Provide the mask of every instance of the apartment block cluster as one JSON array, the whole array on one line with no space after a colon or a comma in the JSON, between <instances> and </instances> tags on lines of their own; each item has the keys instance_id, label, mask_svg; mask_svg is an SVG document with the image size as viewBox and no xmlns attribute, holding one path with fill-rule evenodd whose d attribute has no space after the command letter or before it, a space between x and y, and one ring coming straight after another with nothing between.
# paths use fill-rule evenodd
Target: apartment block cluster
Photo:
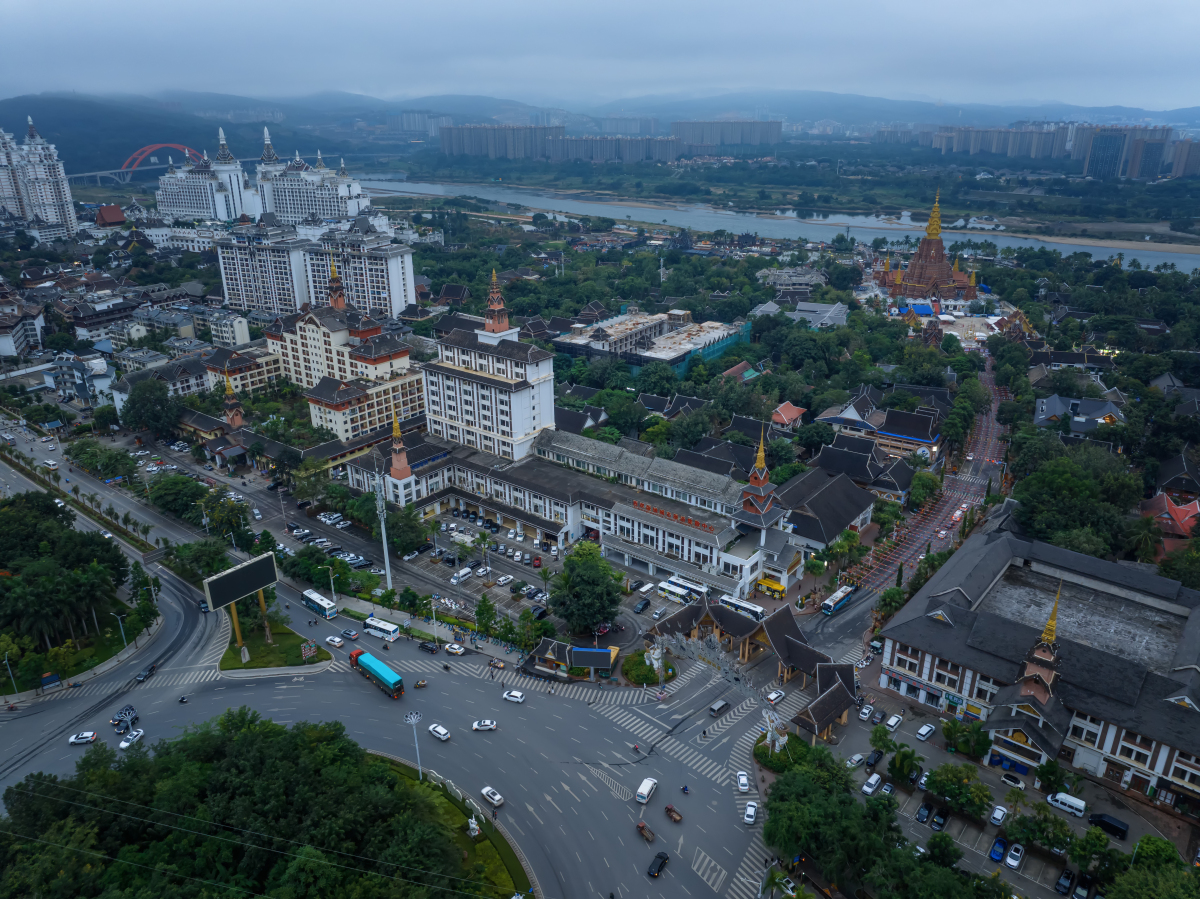
<instances>
[{"instance_id":1,"label":"apartment block cluster","mask_svg":"<svg viewBox=\"0 0 1200 899\"><path fill-rule=\"evenodd\" d=\"M25 139L18 145L13 135L0 129L0 232L5 233L22 230L41 242L73 238L78 228L73 200L63 164L59 159L56 148L41 136L29 117Z\"/></svg>"},{"instance_id":2,"label":"apartment block cluster","mask_svg":"<svg viewBox=\"0 0 1200 899\"><path fill-rule=\"evenodd\" d=\"M1049 159L1071 159L1084 162L1084 175L1098 179L1128 178L1153 179L1169 173L1173 178L1197 174L1200 170L1200 149L1190 140L1174 140L1171 127L1109 126L1070 122L1026 122L1007 128L982 128L921 124L880 128L873 137L876 143L916 144L938 150L944 154L997 155L1009 158Z\"/></svg>"},{"instance_id":3,"label":"apartment block cluster","mask_svg":"<svg viewBox=\"0 0 1200 899\"><path fill-rule=\"evenodd\" d=\"M670 136L655 136L659 126L654 119L613 118L601 120L602 136L567 136L563 125L466 125L441 128L441 151L448 156L484 156L495 159L546 159L557 162L571 160L640 162L645 161L673 161L684 155L715 153L720 147L773 145L782 141L782 123L751 121L672 122Z\"/></svg>"}]
</instances>

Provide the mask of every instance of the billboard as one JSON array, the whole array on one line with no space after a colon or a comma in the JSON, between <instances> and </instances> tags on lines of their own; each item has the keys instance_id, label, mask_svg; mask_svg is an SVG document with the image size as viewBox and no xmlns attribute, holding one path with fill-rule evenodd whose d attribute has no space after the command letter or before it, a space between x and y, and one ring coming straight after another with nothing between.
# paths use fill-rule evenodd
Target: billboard
<instances>
[{"instance_id":1,"label":"billboard","mask_svg":"<svg viewBox=\"0 0 1200 899\"><path fill-rule=\"evenodd\" d=\"M268 552L204 580L204 592L210 609L215 611L259 590L275 584L278 580L274 553Z\"/></svg>"}]
</instances>

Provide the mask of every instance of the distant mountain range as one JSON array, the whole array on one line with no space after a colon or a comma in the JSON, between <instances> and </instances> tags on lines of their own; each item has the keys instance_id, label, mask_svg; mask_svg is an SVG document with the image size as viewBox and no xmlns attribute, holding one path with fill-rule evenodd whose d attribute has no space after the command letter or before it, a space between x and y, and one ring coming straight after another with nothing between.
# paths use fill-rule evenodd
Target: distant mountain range
<instances>
[{"instance_id":1,"label":"distant mountain range","mask_svg":"<svg viewBox=\"0 0 1200 899\"><path fill-rule=\"evenodd\" d=\"M116 169L137 149L154 143L175 143L215 152L217 126L224 127L232 153L243 158L259 155L262 127L268 125L278 154L313 156L319 148L328 159L366 149L386 152L386 148L347 137L357 121L379 125L387 114L408 110L426 110L447 115L462 123L500 122L525 123L538 113L550 113L566 124L569 132L594 131L597 119L608 116L658 117L663 133L674 120L729 118L783 117L792 122L833 120L848 126L902 122L948 125L1003 127L1020 120L1040 120L1164 124L1185 128L1200 128L1200 107L1156 111L1126 107L1084 107L1058 103L999 106L979 104L947 104L812 91L739 92L716 96L647 95L575 110L480 95L438 95L396 100L342 92L329 92L293 98L256 97L172 90L155 96L125 95L103 97L76 93L28 95L0 100L0 128L22 136L27 116L33 117L40 133L56 145L69 173ZM328 137L331 129L340 139Z\"/></svg>"}]
</instances>

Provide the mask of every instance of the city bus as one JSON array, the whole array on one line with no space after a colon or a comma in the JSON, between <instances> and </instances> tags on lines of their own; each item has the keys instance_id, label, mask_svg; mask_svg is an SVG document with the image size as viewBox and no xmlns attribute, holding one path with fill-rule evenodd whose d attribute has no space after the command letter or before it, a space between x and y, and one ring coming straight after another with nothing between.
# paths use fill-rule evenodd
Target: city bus
<instances>
[{"instance_id":1,"label":"city bus","mask_svg":"<svg viewBox=\"0 0 1200 899\"><path fill-rule=\"evenodd\" d=\"M380 660L361 649L356 649L350 653L350 662L353 668L381 689L392 699L397 699L404 694L403 679L401 675L395 672Z\"/></svg>"},{"instance_id":2,"label":"city bus","mask_svg":"<svg viewBox=\"0 0 1200 899\"><path fill-rule=\"evenodd\" d=\"M688 604L691 600L687 591L666 581L658 583L657 593L661 598L666 599L683 604Z\"/></svg>"},{"instance_id":3,"label":"city bus","mask_svg":"<svg viewBox=\"0 0 1200 899\"><path fill-rule=\"evenodd\" d=\"M676 575L669 578L667 583L683 590L687 593L693 601L698 601L702 599L707 600L710 589L708 586L686 580Z\"/></svg>"},{"instance_id":4,"label":"city bus","mask_svg":"<svg viewBox=\"0 0 1200 899\"><path fill-rule=\"evenodd\" d=\"M328 619L333 619L337 614L337 609L335 604L314 590L309 589L304 591L302 595L302 600L304 605L319 616Z\"/></svg>"},{"instance_id":5,"label":"city bus","mask_svg":"<svg viewBox=\"0 0 1200 899\"><path fill-rule=\"evenodd\" d=\"M363 627L367 634L381 638L389 642L394 642L398 637L400 632L400 628L394 624L378 618L370 617L364 622Z\"/></svg>"},{"instance_id":6,"label":"city bus","mask_svg":"<svg viewBox=\"0 0 1200 899\"><path fill-rule=\"evenodd\" d=\"M762 607L749 602L737 599L727 594L723 594L718 601L720 605L735 611L756 621L762 621L766 616L766 610Z\"/></svg>"},{"instance_id":7,"label":"city bus","mask_svg":"<svg viewBox=\"0 0 1200 899\"><path fill-rule=\"evenodd\" d=\"M857 589L854 585L848 585L840 588L822 603L821 610L825 615L832 615L842 608L850 599Z\"/></svg>"}]
</instances>

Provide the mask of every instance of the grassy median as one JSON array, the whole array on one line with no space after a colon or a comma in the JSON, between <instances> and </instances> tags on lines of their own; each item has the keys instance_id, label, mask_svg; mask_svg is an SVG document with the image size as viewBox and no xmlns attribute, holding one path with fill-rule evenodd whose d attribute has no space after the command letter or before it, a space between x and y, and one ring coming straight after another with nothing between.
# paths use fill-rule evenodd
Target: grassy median
<instances>
[{"instance_id":1,"label":"grassy median","mask_svg":"<svg viewBox=\"0 0 1200 899\"><path fill-rule=\"evenodd\" d=\"M304 665L306 661L302 658L300 647L307 639L285 627L272 627L273 644L267 645L263 631L256 629L250 633L243 630L243 638L251 660L243 665L235 639L231 637L231 642L220 662L219 670L246 670ZM309 664L332 659L332 655L318 645L317 654L309 660Z\"/></svg>"}]
</instances>

